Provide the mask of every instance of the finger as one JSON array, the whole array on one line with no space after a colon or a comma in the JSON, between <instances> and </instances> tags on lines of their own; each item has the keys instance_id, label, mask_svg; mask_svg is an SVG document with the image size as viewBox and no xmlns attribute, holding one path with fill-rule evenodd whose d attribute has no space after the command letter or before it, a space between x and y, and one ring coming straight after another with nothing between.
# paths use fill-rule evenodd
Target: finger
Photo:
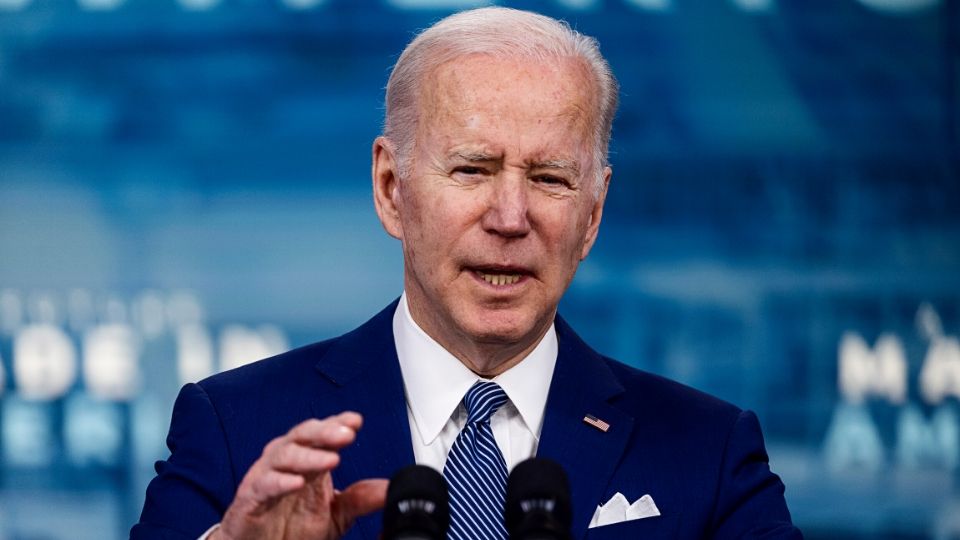
<instances>
[{"instance_id":1,"label":"finger","mask_svg":"<svg viewBox=\"0 0 960 540\"><path fill-rule=\"evenodd\" d=\"M268 470L252 478L249 489L253 500L261 504L288 494L293 492L301 488L305 485L305 480L303 476L296 474L272 470Z\"/></svg>"},{"instance_id":2,"label":"finger","mask_svg":"<svg viewBox=\"0 0 960 540\"><path fill-rule=\"evenodd\" d=\"M290 441L273 448L268 455L269 468L279 471L304 474L328 472L339 464L340 459L338 453L306 446Z\"/></svg>"},{"instance_id":3,"label":"finger","mask_svg":"<svg viewBox=\"0 0 960 540\"><path fill-rule=\"evenodd\" d=\"M345 447L354 441L357 431L362 424L362 418L356 413L344 413L321 420L313 419L302 422L288 432L287 438L298 443L316 447L336 450Z\"/></svg>"},{"instance_id":4,"label":"finger","mask_svg":"<svg viewBox=\"0 0 960 540\"><path fill-rule=\"evenodd\" d=\"M322 419L319 419L320 422L331 422L344 425L356 431L362 427L363 421L363 417L359 413L351 411L345 411L334 415L332 415ZM312 422L308 420L302 423ZM317 421L317 419L312 419L312 421Z\"/></svg>"},{"instance_id":5,"label":"finger","mask_svg":"<svg viewBox=\"0 0 960 540\"><path fill-rule=\"evenodd\" d=\"M350 411L344 411L332 417L330 417L350 427L356 431L362 427L363 421L362 415L356 412Z\"/></svg>"},{"instance_id":6,"label":"finger","mask_svg":"<svg viewBox=\"0 0 960 540\"><path fill-rule=\"evenodd\" d=\"M384 479L369 479L356 482L335 496L333 517L341 533L345 533L357 518L383 508L385 503L388 480Z\"/></svg>"}]
</instances>

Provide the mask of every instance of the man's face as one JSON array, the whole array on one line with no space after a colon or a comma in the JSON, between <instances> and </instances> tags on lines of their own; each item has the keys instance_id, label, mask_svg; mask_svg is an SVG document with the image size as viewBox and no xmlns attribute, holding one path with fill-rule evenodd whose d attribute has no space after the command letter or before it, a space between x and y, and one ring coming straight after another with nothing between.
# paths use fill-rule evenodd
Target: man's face
<instances>
[{"instance_id":1,"label":"man's face","mask_svg":"<svg viewBox=\"0 0 960 540\"><path fill-rule=\"evenodd\" d=\"M405 265L405 288L412 314L425 331L458 356L471 354L471 348L535 344L552 322L558 302L573 277L579 262L586 257L597 234L609 170L600 171L605 183L598 197L593 158L595 101L592 82L585 67L576 61L537 62L476 55L460 58L435 68L421 86L418 126L409 177L394 181L377 171L397 171L393 154L380 139L374 149L374 177L378 211L388 232L402 240Z\"/></svg>"}]
</instances>

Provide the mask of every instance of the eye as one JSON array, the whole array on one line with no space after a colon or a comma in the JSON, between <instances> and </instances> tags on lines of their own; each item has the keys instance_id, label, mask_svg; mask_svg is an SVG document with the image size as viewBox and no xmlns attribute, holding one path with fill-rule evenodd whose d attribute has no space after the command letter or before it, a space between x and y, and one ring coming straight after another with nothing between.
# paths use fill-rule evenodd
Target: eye
<instances>
[{"instance_id":1,"label":"eye","mask_svg":"<svg viewBox=\"0 0 960 540\"><path fill-rule=\"evenodd\" d=\"M566 186L570 183L565 179L561 177L550 175L539 175L532 178L537 182L544 185L551 186Z\"/></svg>"},{"instance_id":2,"label":"eye","mask_svg":"<svg viewBox=\"0 0 960 540\"><path fill-rule=\"evenodd\" d=\"M485 171L482 168L474 166L459 166L454 168L453 172L456 173L468 175L477 175L484 174Z\"/></svg>"}]
</instances>

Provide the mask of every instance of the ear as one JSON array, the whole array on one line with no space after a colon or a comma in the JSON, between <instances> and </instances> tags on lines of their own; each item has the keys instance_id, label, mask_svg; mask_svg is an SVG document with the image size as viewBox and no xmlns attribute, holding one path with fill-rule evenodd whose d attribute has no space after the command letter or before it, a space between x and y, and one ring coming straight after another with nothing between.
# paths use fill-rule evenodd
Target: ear
<instances>
[{"instance_id":1,"label":"ear","mask_svg":"<svg viewBox=\"0 0 960 540\"><path fill-rule=\"evenodd\" d=\"M586 258L595 242L598 235L601 220L603 212L603 208L612 173L612 168L608 166L604 168L603 175L602 186L591 209L580 258L581 261Z\"/></svg>"},{"instance_id":2,"label":"ear","mask_svg":"<svg viewBox=\"0 0 960 540\"><path fill-rule=\"evenodd\" d=\"M395 147L386 137L380 136L375 139L372 149L372 173L373 193L375 208L382 225L388 234L398 239L403 238L400 216L400 179L399 170Z\"/></svg>"}]
</instances>

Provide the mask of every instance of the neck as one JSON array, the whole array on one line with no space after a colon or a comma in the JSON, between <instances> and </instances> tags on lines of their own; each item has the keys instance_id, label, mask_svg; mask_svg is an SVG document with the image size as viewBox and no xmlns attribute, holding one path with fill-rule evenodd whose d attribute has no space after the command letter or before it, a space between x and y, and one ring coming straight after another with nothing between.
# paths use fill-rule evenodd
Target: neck
<instances>
[{"instance_id":1,"label":"neck","mask_svg":"<svg viewBox=\"0 0 960 540\"><path fill-rule=\"evenodd\" d=\"M476 338L454 328L446 328L418 306L411 302L408 294L408 309L413 320L421 329L474 373L483 378L491 379L503 373L519 363L535 349L551 326L552 316L519 340L512 340L495 336Z\"/></svg>"}]
</instances>

